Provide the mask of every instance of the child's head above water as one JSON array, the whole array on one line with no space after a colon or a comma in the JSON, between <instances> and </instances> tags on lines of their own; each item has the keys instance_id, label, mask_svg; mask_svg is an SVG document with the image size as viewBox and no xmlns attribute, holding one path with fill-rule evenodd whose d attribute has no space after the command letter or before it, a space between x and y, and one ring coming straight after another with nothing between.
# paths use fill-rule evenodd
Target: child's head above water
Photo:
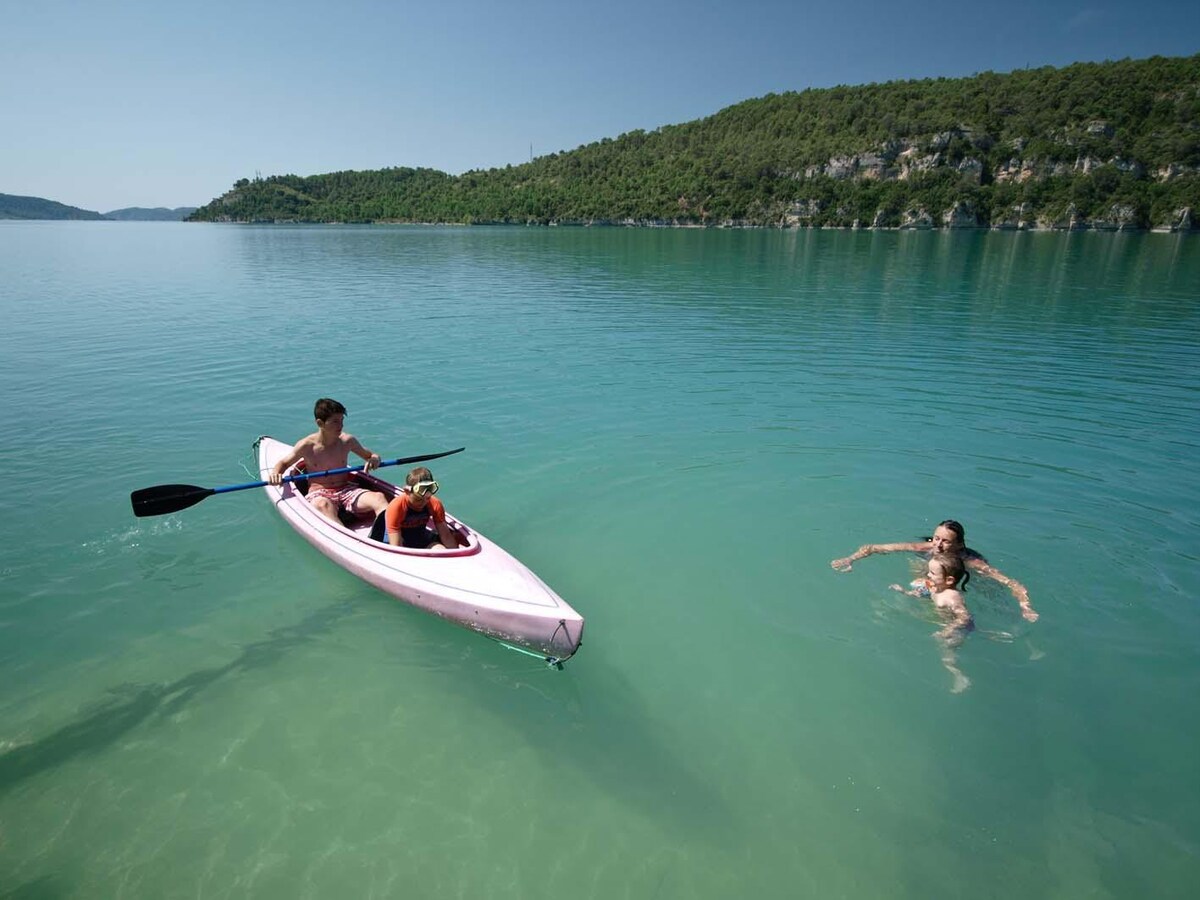
<instances>
[{"instance_id":1,"label":"child's head above water","mask_svg":"<svg viewBox=\"0 0 1200 900\"><path fill-rule=\"evenodd\" d=\"M405 480L411 496L417 501L417 505L423 505L426 500L438 491L439 486L428 467L419 466L412 469L407 475Z\"/></svg>"},{"instance_id":2,"label":"child's head above water","mask_svg":"<svg viewBox=\"0 0 1200 900\"><path fill-rule=\"evenodd\" d=\"M961 556L956 553L936 553L928 560L927 573L927 580L930 586L930 590L935 592L963 587L969 579L969 573Z\"/></svg>"}]
</instances>

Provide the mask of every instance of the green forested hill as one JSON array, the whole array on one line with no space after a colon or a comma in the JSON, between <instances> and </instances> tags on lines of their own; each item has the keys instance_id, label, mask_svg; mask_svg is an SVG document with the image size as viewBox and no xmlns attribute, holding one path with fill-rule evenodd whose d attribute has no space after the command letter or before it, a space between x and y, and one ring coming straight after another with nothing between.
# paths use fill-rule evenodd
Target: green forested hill
<instances>
[{"instance_id":1,"label":"green forested hill","mask_svg":"<svg viewBox=\"0 0 1200 900\"><path fill-rule=\"evenodd\" d=\"M71 220L101 220L105 217L97 212L85 210L41 198L0 194L0 219Z\"/></svg>"},{"instance_id":2,"label":"green forested hill","mask_svg":"<svg viewBox=\"0 0 1200 900\"><path fill-rule=\"evenodd\" d=\"M700 121L626 134L515 166L451 176L434 170L405 168L246 180L192 215L192 220L325 222L602 223L705 225L965 226L1142 228L1191 226L1189 208L1200 214L1200 55L1043 68L965 78L895 82L771 95L737 104Z\"/></svg>"}]
</instances>

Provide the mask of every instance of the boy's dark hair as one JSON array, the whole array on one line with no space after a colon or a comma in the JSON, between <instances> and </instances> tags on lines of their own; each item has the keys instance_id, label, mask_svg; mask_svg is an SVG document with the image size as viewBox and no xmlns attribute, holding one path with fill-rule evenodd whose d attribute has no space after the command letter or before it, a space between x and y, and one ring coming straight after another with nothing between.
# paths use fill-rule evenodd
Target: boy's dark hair
<instances>
[{"instance_id":1,"label":"boy's dark hair","mask_svg":"<svg viewBox=\"0 0 1200 900\"><path fill-rule=\"evenodd\" d=\"M344 405L337 401L329 398L321 398L316 401L314 408L314 418L322 422L335 415L340 414L344 416L346 412Z\"/></svg>"}]
</instances>

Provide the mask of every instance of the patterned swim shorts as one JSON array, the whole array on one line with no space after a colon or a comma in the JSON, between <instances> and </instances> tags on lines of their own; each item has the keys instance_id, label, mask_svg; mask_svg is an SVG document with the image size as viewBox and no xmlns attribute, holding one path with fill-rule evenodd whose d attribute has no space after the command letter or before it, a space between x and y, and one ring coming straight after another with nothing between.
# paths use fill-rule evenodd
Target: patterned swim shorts
<instances>
[{"instance_id":1,"label":"patterned swim shorts","mask_svg":"<svg viewBox=\"0 0 1200 900\"><path fill-rule=\"evenodd\" d=\"M306 496L307 501L311 504L317 499L327 499L334 503L337 508L353 513L358 512L357 503L360 496L369 492L364 488L348 485L338 488L316 485L311 485Z\"/></svg>"}]
</instances>

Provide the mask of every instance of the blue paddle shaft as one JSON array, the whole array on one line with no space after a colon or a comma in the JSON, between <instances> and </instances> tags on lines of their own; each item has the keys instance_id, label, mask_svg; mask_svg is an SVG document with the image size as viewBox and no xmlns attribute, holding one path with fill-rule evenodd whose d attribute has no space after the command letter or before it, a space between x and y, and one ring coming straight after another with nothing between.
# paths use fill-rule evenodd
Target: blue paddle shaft
<instances>
[{"instance_id":1,"label":"blue paddle shaft","mask_svg":"<svg viewBox=\"0 0 1200 900\"><path fill-rule=\"evenodd\" d=\"M298 475L284 476L280 482L291 482L332 475L363 471L366 464L336 468ZM427 461L461 452L463 448L444 453L430 454L414 457L407 457L381 461L375 468L380 468L414 462ZM269 485L270 481L258 481L243 484L213 488L211 492L215 494L254 488Z\"/></svg>"},{"instance_id":2,"label":"blue paddle shaft","mask_svg":"<svg viewBox=\"0 0 1200 900\"><path fill-rule=\"evenodd\" d=\"M208 497L217 494L244 490L269 485L270 481L257 481L249 483L213 488L208 488L184 484L166 484L136 490L131 493L130 498L134 514L139 517L169 514L188 508ZM360 465L282 477L281 482L292 482L310 478L362 471L366 466ZM445 457L461 452L465 447L450 451L382 461L377 468L407 463L421 462Z\"/></svg>"},{"instance_id":3,"label":"blue paddle shaft","mask_svg":"<svg viewBox=\"0 0 1200 900\"><path fill-rule=\"evenodd\" d=\"M318 477L361 471L365 470L365 465L360 465L336 468L317 472L286 476L281 479L281 483L298 481ZM266 481L258 481L243 484L213 488L211 492L215 494L266 486L272 482ZM387 461L381 461L377 468L404 463L403 458Z\"/></svg>"}]
</instances>

